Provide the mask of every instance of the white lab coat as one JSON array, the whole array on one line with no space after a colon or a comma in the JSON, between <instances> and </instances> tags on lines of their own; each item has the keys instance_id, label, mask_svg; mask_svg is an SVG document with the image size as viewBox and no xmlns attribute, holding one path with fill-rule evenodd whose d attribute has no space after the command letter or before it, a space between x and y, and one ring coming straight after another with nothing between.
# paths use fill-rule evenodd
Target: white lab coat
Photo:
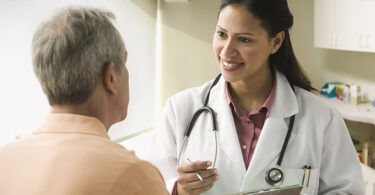
<instances>
[{"instance_id":1,"label":"white lab coat","mask_svg":"<svg viewBox=\"0 0 375 195\"><path fill-rule=\"evenodd\" d=\"M228 104L225 91L225 82L223 77L212 90L209 101L209 105L216 113L218 133L218 153L215 167L218 169L219 179L210 190L203 194L215 195L236 193L242 191L269 187L265 180L265 173L267 169L275 166L287 132L290 116L296 114L294 127L281 166L285 176L282 186L301 184L304 173L302 167L306 165L312 167L308 188L306 184L308 175L306 171L305 185L302 194L353 194L357 195L364 194L364 190L360 164L349 134L342 117L331 105L319 97L296 86L294 93L285 76L278 71L276 75L277 81L276 95L269 115L265 122L250 164L246 170L231 110ZM212 81L210 81L199 87L189 89L181 92L168 99L157 128L153 150L156 154L151 160L161 171L167 182L167 186L170 191L177 177L176 169L178 152L186 129L195 111L201 108ZM215 151L215 141L210 115L204 112L199 117L194 126L187 145L182 154L182 163L187 163L186 159L194 160L213 160Z\"/></svg>"}]
</instances>

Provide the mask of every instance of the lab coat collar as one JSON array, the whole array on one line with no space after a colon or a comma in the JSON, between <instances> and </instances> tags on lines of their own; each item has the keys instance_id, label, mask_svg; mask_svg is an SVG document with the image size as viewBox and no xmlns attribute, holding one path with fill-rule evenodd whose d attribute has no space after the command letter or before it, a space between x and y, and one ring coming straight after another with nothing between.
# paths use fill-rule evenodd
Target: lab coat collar
<instances>
[{"instance_id":1,"label":"lab coat collar","mask_svg":"<svg viewBox=\"0 0 375 195\"><path fill-rule=\"evenodd\" d=\"M276 82L277 88L275 98L271 110L277 110L281 117L287 118L297 113L298 109L297 100L292 88L291 88L287 79L280 71L276 71ZM222 112L227 107L229 103L227 99L225 90L226 82L222 75L220 79L215 88L212 88L210 98L209 105L218 113ZM216 96L218 98L212 98Z\"/></svg>"},{"instance_id":2,"label":"lab coat collar","mask_svg":"<svg viewBox=\"0 0 375 195\"><path fill-rule=\"evenodd\" d=\"M238 137L233 118L232 113L229 107L225 92L225 82L224 78L221 78L216 87L213 88L211 92L211 97L217 97L215 98L211 98L209 105L216 111L219 137L219 146L226 155L232 162L233 171L237 173L242 182L241 189L244 190L250 187L252 188L265 185L264 176L267 169L275 166L288 128L289 121L289 117L298 112L297 99L285 76L281 73L276 71L277 86L275 98L271 109L270 114L266 120L251 161L247 171L246 170L239 142ZM289 141L289 143L293 141L294 135L294 131L293 131ZM262 176L262 180L257 180L255 179Z\"/></svg>"},{"instance_id":3,"label":"lab coat collar","mask_svg":"<svg viewBox=\"0 0 375 195\"><path fill-rule=\"evenodd\" d=\"M277 85L277 87L275 99L271 110L273 110L277 111L280 116L284 118L287 118L297 113L298 113L298 107L297 100L296 96L287 79L285 75L284 75L278 71L276 71ZM294 85L295 90L297 90L295 86Z\"/></svg>"}]
</instances>

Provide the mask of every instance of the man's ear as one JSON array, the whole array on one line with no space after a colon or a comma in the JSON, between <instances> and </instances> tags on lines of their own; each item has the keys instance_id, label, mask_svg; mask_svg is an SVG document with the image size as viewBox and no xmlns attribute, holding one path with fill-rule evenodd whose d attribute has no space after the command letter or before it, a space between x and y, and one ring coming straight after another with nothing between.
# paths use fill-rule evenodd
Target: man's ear
<instances>
[{"instance_id":1,"label":"man's ear","mask_svg":"<svg viewBox=\"0 0 375 195\"><path fill-rule=\"evenodd\" d=\"M103 83L104 89L108 91L109 93L113 94L117 94L117 89L116 82L117 84L116 79L117 79L116 74L115 67L113 62L111 62L104 66L103 71Z\"/></svg>"}]
</instances>

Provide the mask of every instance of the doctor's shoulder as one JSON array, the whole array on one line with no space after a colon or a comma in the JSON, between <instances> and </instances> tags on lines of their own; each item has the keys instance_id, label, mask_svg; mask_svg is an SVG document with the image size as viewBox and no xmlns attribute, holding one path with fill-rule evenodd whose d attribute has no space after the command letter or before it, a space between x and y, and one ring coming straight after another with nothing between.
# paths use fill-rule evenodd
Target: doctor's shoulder
<instances>
[{"instance_id":1,"label":"doctor's shoulder","mask_svg":"<svg viewBox=\"0 0 375 195\"><path fill-rule=\"evenodd\" d=\"M316 119L323 118L327 120L328 120L337 115L338 115L342 118L340 114L336 108L330 103L321 97L313 93L298 87L295 87L296 91L296 96L299 108L299 112L305 113L309 113L309 115L313 115L318 118Z\"/></svg>"}]
</instances>

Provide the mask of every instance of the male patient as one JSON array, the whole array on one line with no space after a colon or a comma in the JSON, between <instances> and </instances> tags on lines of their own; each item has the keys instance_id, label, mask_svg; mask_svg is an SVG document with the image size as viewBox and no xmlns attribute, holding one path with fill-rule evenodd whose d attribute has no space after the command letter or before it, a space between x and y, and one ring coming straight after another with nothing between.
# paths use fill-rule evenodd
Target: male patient
<instances>
[{"instance_id":1,"label":"male patient","mask_svg":"<svg viewBox=\"0 0 375 195\"><path fill-rule=\"evenodd\" d=\"M128 79L128 72L125 66L127 54L122 38L111 22L114 18L114 14L97 9L82 8L66 8L40 26L33 38L32 44L33 66L36 75L39 80L51 106L51 112L39 129L30 136L16 141L0 148L0 195L71 195L92 194L111 195L122 194L133 195L144 194L151 195L168 194L160 172L153 166L147 162L139 160L134 154L121 146L110 141L106 131L115 123L124 120L126 116L129 98Z\"/></svg>"}]
</instances>

